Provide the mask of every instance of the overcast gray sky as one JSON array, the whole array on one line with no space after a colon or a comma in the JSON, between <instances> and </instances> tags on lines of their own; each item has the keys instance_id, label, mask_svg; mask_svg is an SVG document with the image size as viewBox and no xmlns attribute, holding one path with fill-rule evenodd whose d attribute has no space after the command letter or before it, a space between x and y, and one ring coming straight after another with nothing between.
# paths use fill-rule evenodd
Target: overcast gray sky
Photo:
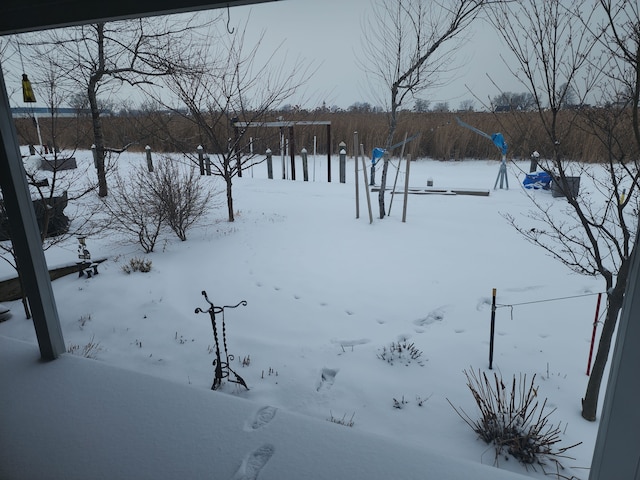
<instances>
[{"instance_id":1,"label":"overcast gray sky","mask_svg":"<svg viewBox=\"0 0 640 480\"><path fill-rule=\"evenodd\" d=\"M241 24L250 14L250 26L257 32L265 29L264 46L266 51L284 41L283 48L291 59L298 56L321 65L317 72L309 82L307 96L311 102L321 103L324 99L329 106L336 105L345 108L356 102L376 103L365 87L367 78L354 61L361 51L361 26L363 14L373 0L283 0L246 7L238 7L230 10L232 23ZM434 103L447 101L452 109L458 108L461 101L468 99L475 100L475 109L480 109L480 105L469 90L484 101L501 93L486 75L489 74L503 91L524 92L525 88L509 73L499 56L500 52L509 56L498 35L486 22L477 21L469 33L472 38L456 54L455 63L460 66L452 80L445 86L426 92L420 96Z\"/></svg>"},{"instance_id":2,"label":"overcast gray sky","mask_svg":"<svg viewBox=\"0 0 640 480\"><path fill-rule=\"evenodd\" d=\"M367 87L366 75L356 63L356 57L362 53L361 43L363 16L374 0L282 0L244 7L230 8L230 26L240 30L249 18L247 42L256 42L264 30L264 35L260 50L265 56L282 44L279 54L286 55L291 61L300 58L318 67L301 96L292 99L287 103L296 104L300 103L307 108L314 108L326 102L327 106L336 105L344 109L357 102L366 102L376 106L380 104ZM509 73L499 55L510 56L497 33L486 22L477 20L468 33L470 40L456 52L454 62L459 68L444 86L425 91L419 97L431 102L432 107L437 102L448 102L451 109L457 109L461 101L473 99L475 110L483 109L474 95L488 104L488 98L497 96L501 91L522 92L526 89ZM14 51L12 56L3 62L8 90L13 106L22 105L20 86L21 69ZM130 99L135 102L137 94L133 93ZM226 19L226 12L218 10L221 15ZM498 87L493 85L488 75L497 83ZM120 92L120 96L128 97L127 92Z\"/></svg>"}]
</instances>

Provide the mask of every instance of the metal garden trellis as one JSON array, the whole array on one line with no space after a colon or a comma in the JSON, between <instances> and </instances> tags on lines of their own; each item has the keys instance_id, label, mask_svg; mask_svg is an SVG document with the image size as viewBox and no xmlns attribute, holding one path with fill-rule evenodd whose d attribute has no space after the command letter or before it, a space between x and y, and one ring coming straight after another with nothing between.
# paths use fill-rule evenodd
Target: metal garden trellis
<instances>
[{"instance_id":1,"label":"metal garden trellis","mask_svg":"<svg viewBox=\"0 0 640 480\"><path fill-rule=\"evenodd\" d=\"M215 367L215 374L213 383L211 389L215 390L220 387L224 378L228 378L231 374L235 375L233 379L229 378L230 382L239 384L249 390L244 379L231 369L229 362L234 360L234 356L228 353L226 338L226 326L224 316L224 310L228 308L236 308L241 305L246 307L247 303L244 299L237 304L232 306L215 306L209 299L206 292L203 289L202 294L207 302L210 306L206 311L198 307L195 309L195 313L207 313L210 315L213 331L216 348L216 359L214 359L213 364ZM222 314L222 341L224 352L224 362L222 358L216 320L216 314Z\"/></svg>"}]
</instances>

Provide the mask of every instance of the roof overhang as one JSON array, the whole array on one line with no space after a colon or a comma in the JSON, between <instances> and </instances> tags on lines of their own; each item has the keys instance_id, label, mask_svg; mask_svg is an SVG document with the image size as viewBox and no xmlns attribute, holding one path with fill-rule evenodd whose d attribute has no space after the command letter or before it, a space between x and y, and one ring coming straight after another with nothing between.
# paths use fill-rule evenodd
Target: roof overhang
<instances>
[{"instance_id":1,"label":"roof overhang","mask_svg":"<svg viewBox=\"0 0 640 480\"><path fill-rule=\"evenodd\" d=\"M3 0L0 4L0 35L14 34L67 26L157 15L181 13L262 3L275 0L121 0L96 1L92 0Z\"/></svg>"}]
</instances>

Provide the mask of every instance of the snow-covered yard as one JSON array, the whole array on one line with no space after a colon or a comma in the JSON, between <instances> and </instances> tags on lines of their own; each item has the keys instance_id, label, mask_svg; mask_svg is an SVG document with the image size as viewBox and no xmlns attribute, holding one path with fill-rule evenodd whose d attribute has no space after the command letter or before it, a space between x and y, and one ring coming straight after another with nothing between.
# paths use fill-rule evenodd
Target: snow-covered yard
<instances>
[{"instance_id":1,"label":"snow-covered yard","mask_svg":"<svg viewBox=\"0 0 640 480\"><path fill-rule=\"evenodd\" d=\"M420 451L498 467L537 478L546 478L540 467L526 469L514 460L496 456L493 447L482 442L448 403L476 416L476 408L463 371L488 371L492 288L497 291L494 369L507 382L523 374L536 380L538 399L548 398L552 424L562 423L562 446L583 442L568 452L563 475L587 478L598 425L580 418L580 401L587 384L586 371L597 297L604 282L576 275L521 238L501 215L509 213L526 225L531 195L551 203L560 215L567 202L546 191L525 191L520 184L528 164L509 164L509 189L493 189L500 163L489 159L444 163L421 158L411 164L410 186L425 186L430 178L438 188L491 190L489 196L424 194L408 196L407 221L402 223L402 195L395 196L390 217L377 219L377 194L372 194L374 221L370 225L361 177L360 219L355 219L354 159L347 161L347 184L338 183L336 158L332 183L326 182L326 158L310 159L316 181L267 180L266 165L258 165L233 181L236 222L226 223L224 206L210 210L206 223L188 232L186 243L168 234L150 255L114 234L86 239L93 258L107 257L93 278L67 276L52 283L68 348L80 352L88 346L95 361L164 379L184 388L197 390L198 402L209 394L228 409L227 420L234 419L234 403L264 407L310 417L322 422L322 429L351 429L360 438L385 438L421 466ZM226 381L217 392L211 392L216 351L209 315L194 313L196 308L208 309L202 290L216 306L246 304L225 311L226 340L232 368L250 388ZM12 309L13 318L0 324L0 335L36 344L32 322L24 320L20 302L3 302ZM49 267L76 261L76 239L46 251ZM121 267L135 257L151 261L151 272L126 274ZM143 154L126 154L119 159L120 171L145 162ZM91 164L90 151L76 154L80 167ZM262 457L277 457L279 439L270 440L276 453L264 451ZM278 478L265 461L264 478ZM1 264L0 278L12 275L10 268ZM391 458L370 460L372 466L395 461ZM223 187L220 179L206 176L205 181ZM367 451L352 444L354 457ZM84 423L84 412L79 412L76 421ZM366 478L348 474L339 478ZM405 185L402 172L398 184Z\"/></svg>"}]
</instances>

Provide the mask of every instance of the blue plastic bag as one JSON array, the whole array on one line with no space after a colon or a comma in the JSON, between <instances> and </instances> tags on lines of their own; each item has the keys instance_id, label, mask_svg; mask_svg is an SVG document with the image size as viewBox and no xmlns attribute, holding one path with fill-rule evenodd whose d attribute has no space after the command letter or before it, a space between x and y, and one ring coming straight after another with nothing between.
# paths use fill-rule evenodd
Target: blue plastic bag
<instances>
[{"instance_id":1,"label":"blue plastic bag","mask_svg":"<svg viewBox=\"0 0 640 480\"><path fill-rule=\"evenodd\" d=\"M527 174L523 182L523 187L530 189L542 189L546 190L550 188L551 176L546 172L542 171L542 172L531 173Z\"/></svg>"}]
</instances>

